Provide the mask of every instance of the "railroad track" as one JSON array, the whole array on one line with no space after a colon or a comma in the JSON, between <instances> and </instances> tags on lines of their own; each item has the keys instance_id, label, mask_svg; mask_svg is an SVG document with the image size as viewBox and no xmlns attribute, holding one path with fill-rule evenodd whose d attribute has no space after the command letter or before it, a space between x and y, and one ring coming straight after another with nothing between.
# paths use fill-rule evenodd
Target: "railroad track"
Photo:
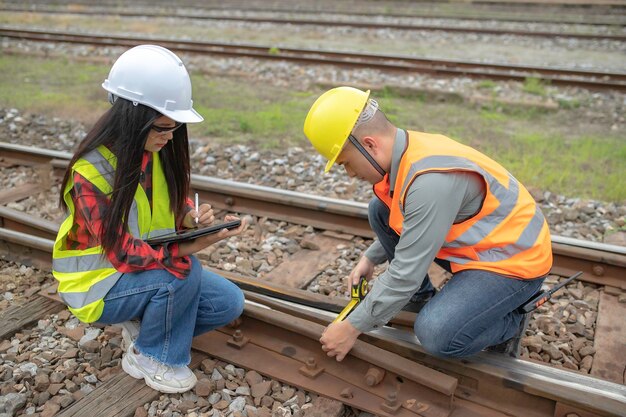
<instances>
[{"instance_id":1,"label":"railroad track","mask_svg":"<svg viewBox=\"0 0 626 417\"><path fill-rule=\"evenodd\" d=\"M385 22L373 22L369 20L354 21L293 18L245 16L207 15L195 13L187 13L178 11L174 13L150 10L113 10L109 9L89 10L79 10L35 7L10 7L5 6L0 11L15 12L30 12L40 14L66 14L96 16L143 17L158 18L179 18L201 20L229 21L253 23L262 23L318 26L345 27L372 29L415 31L440 31L448 33L463 33L508 36L519 36L553 38L557 37L590 40L626 41L626 35L597 34L585 33L526 30L500 29L473 27L464 27L444 25L431 25Z\"/></svg>"},{"instance_id":2,"label":"railroad track","mask_svg":"<svg viewBox=\"0 0 626 417\"><path fill-rule=\"evenodd\" d=\"M454 7L440 7L442 2L414 2L420 5L409 9L406 3L401 3L400 7L390 7L384 4L372 7L366 7L345 1L328 5L320 2L301 4L275 2L261 5L257 2L214 2L178 1L175 8L185 7L201 11L222 11L236 13L254 12L259 13L295 13L307 15L332 14L336 16L374 18L381 16L395 18L434 18L484 21L491 20L536 23L574 23L590 25L609 25L624 27L623 12L625 4L622 0L603 0L596 2L573 1L567 2L517 1L482 1L469 5L455 2ZM175 12L169 3L137 1L132 4L138 7L158 7ZM91 3L72 1L69 7L76 9L91 7ZM39 1L32 6L43 7L50 5L58 5L58 2ZM102 1L98 4L119 7L119 1ZM599 12L592 13L593 9Z\"/></svg>"},{"instance_id":3,"label":"railroad track","mask_svg":"<svg viewBox=\"0 0 626 417\"><path fill-rule=\"evenodd\" d=\"M467 77L497 80L513 80L522 82L530 78L539 78L553 85L575 86L593 89L608 89L626 92L626 73L610 73L539 67L505 65L443 60L423 59L407 56L376 55L333 51L326 51L239 44L218 43L152 38L147 38L120 36L89 35L67 32L51 32L35 30L23 30L0 27L0 36L31 41L76 43L104 46L117 46L130 47L145 43L155 43L178 52L255 58L265 60L278 60L317 65L333 65L360 68L376 69L388 71L419 73L445 77Z\"/></svg>"},{"instance_id":4,"label":"railroad track","mask_svg":"<svg viewBox=\"0 0 626 417\"><path fill-rule=\"evenodd\" d=\"M211 201L213 206L218 209L251 214L314 227L339 233L371 238L375 237L367 221L367 204L328 198L256 185L197 175L192 175L192 190L199 193L201 201ZM571 275L579 270L584 272L582 280L588 282L613 288L617 291L626 290L626 248L557 236L552 236L554 259L554 272L560 276ZM0 142L0 153L5 160L25 165L50 164L58 177L62 175L71 157L69 153ZM6 190L4 199L13 199L20 195L29 196L38 185L28 184L21 190ZM46 227L39 228L43 232L37 235L50 239L56 235L56 224L54 228ZM14 221L20 223L28 223L17 218L8 219L4 221ZM27 230L35 234L36 227ZM0 193L0 204L3 204L3 197Z\"/></svg>"},{"instance_id":5,"label":"railroad track","mask_svg":"<svg viewBox=\"0 0 626 417\"><path fill-rule=\"evenodd\" d=\"M285 270L272 273L263 281L223 271L219 271L246 290L247 305L243 322L238 329L225 329L195 339L194 348L240 366L248 368L382 416L394 415L426 417L480 415L488 416L513 415L572 417L619 415L626 408L626 390L624 386L534 363L483 353L464 361L439 360L426 355L411 332L402 327L412 323L412 317L397 317L390 327L366 335L348 360L349 367L342 367L320 355L317 340L325 326L346 301L317 295L283 284L276 284ZM371 236L365 221L365 204L351 203L193 175L192 187L218 208L255 214L313 226L341 233ZM58 225L0 207L0 250L10 253L13 260L21 259L49 269L52 240ZM578 255L586 251L588 259L577 260L587 264L584 278L609 288L616 294L625 290L626 249L564 240L553 244L574 248ZM48 164L59 173L66 166L70 154L0 143L3 164ZM62 306L36 299L27 307L8 312L0 317L1 340L44 314ZM130 378L119 375L101 386L98 394L112 390L128 392L133 383L140 394L127 396L124 401L143 404L151 394ZM65 411L62 415L90 415L104 407L96 395L90 395ZM0 198L17 200L38 191L27 184L20 189L6 190ZM291 264L292 278L306 269L302 258L285 262ZM370 386L366 375L379 374L384 370L385 378ZM572 268L565 261L558 268ZM47 291L42 295L54 297L53 291ZM507 401L494 400L497 396L506 397ZM340 224L351 218L353 223ZM619 367L619 356L613 366Z\"/></svg>"}]
</instances>

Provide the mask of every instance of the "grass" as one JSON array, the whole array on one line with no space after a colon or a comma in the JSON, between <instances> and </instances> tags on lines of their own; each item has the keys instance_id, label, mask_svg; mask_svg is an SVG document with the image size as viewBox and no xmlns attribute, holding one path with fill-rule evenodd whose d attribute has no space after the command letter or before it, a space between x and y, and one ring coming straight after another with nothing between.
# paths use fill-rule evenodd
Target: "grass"
<instances>
[{"instance_id":1,"label":"grass","mask_svg":"<svg viewBox=\"0 0 626 417\"><path fill-rule=\"evenodd\" d=\"M546 86L547 82L539 78L531 77L527 77L524 82L523 90L528 93L544 97L547 95Z\"/></svg>"},{"instance_id":2,"label":"grass","mask_svg":"<svg viewBox=\"0 0 626 417\"><path fill-rule=\"evenodd\" d=\"M372 93L391 120L399 126L416 130L441 133L474 147L501 163L526 185L574 197L592 198L608 201L626 201L626 142L623 131L613 131L606 124L581 118L584 109L577 111L578 103L554 113L533 109L508 108L502 105L482 107L459 102L444 103L430 99L426 95L402 96L390 89ZM311 149L302 132L303 121L310 106L323 90L301 91L275 86L267 82L194 73L192 77L194 106L205 118L204 122L190 126L191 137L224 144L253 143L263 148L283 148L289 146L300 146ZM0 107L14 107L26 112L42 113L52 116L77 119L90 126L108 106L105 93L100 85L108 73L109 65L70 61L57 58L44 59L3 54L0 58Z\"/></svg>"},{"instance_id":3,"label":"grass","mask_svg":"<svg viewBox=\"0 0 626 417\"><path fill-rule=\"evenodd\" d=\"M98 86L105 78L108 71L105 67L86 63L76 64L63 59L52 60L0 55L0 102L2 106L13 107L39 113L53 113L61 117L86 118L91 121L95 120L90 113L101 112L107 108L105 92L100 94L105 99L98 102L94 86Z\"/></svg>"},{"instance_id":4,"label":"grass","mask_svg":"<svg viewBox=\"0 0 626 417\"><path fill-rule=\"evenodd\" d=\"M497 84L492 80L486 79L488 80L481 80L478 84L478 88L480 89L489 90L493 90L496 88Z\"/></svg>"},{"instance_id":5,"label":"grass","mask_svg":"<svg viewBox=\"0 0 626 417\"><path fill-rule=\"evenodd\" d=\"M626 142L620 137L573 137L554 136L535 131L526 133L520 131L501 143L491 142L482 147L481 151L489 155L493 155L496 159L525 184L541 184L541 188L556 191L561 194L572 196L579 195L581 190L585 190L585 194L593 198L611 201L622 201L626 195Z\"/></svg>"}]
</instances>

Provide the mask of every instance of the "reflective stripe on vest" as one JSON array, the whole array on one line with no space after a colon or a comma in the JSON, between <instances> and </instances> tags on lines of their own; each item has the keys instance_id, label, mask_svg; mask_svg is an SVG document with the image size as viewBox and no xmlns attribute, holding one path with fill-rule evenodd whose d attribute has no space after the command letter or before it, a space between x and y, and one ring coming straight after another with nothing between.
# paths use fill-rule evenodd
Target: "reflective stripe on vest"
<instances>
[{"instance_id":1,"label":"reflective stripe on vest","mask_svg":"<svg viewBox=\"0 0 626 417\"><path fill-rule=\"evenodd\" d=\"M465 269L484 269L507 275L525 278L535 278L548 273L552 263L551 244L547 224L540 210L526 189L509 173L497 163L479 152L443 136L410 132L408 145L399 165L393 198L388 194L389 186L387 176L374 187L375 194L390 207L389 224L396 232L401 233L405 207L404 202L407 190L418 175L430 172L447 172L456 171L472 172L482 175L486 185L486 195L481 210L471 218L452 226L437 257L450 261L453 272Z\"/></svg>"},{"instance_id":2,"label":"reflective stripe on vest","mask_svg":"<svg viewBox=\"0 0 626 417\"><path fill-rule=\"evenodd\" d=\"M73 180L76 171L106 195L111 195L115 173L116 158L105 146L99 148L86 154L74 164L68 183L64 191L64 197L69 213L59 229L53 252L53 274L59 282L59 295L75 316L84 322L92 322L98 320L104 307L104 298L122 274L116 270L104 254L100 246L87 248L83 250L67 250L67 236L74 223L75 208L70 193L74 185ZM152 234L156 235L174 231L175 219L169 207L169 197L166 180L157 153L152 153L152 179L153 198L158 198L160 202L154 203L153 211L143 188L138 185L129 214L128 223L129 233L136 237L147 238Z\"/></svg>"}]
</instances>

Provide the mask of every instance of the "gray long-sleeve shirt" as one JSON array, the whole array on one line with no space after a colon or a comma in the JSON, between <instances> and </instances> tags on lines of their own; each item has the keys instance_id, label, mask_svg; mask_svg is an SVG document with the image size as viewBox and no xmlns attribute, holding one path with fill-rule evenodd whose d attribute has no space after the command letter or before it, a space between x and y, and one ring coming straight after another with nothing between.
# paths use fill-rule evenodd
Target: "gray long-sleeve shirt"
<instances>
[{"instance_id":1,"label":"gray long-sleeve shirt","mask_svg":"<svg viewBox=\"0 0 626 417\"><path fill-rule=\"evenodd\" d=\"M428 173L418 176L406 192L404 221L399 241L396 247L394 257L386 271L379 276L369 294L348 317L351 324L361 332L366 332L384 325L400 311L421 285L430 265L441 247L453 223L463 221L478 212L485 197L485 182L479 174L460 172L447 172L445 173ZM394 186L397 170L407 141L405 131L399 130L394 143L390 176L390 184ZM364 254L375 264L381 264L387 260L381 244L376 240Z\"/></svg>"}]
</instances>

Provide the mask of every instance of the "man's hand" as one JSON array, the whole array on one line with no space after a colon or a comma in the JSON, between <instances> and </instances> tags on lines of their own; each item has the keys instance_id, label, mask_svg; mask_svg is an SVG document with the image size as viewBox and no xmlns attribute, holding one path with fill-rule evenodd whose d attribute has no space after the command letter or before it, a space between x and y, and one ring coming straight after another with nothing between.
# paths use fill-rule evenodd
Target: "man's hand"
<instances>
[{"instance_id":1,"label":"man's hand","mask_svg":"<svg viewBox=\"0 0 626 417\"><path fill-rule=\"evenodd\" d=\"M374 272L375 267L374 263L365 256L362 256L361 258L350 274L348 280L348 290L350 290L351 286L358 284L361 276L365 277L365 279L369 281L372 277Z\"/></svg>"},{"instance_id":2,"label":"man's hand","mask_svg":"<svg viewBox=\"0 0 626 417\"><path fill-rule=\"evenodd\" d=\"M330 324L325 330L320 339L322 345L322 349L331 357L335 357L338 362L342 361L347 354L352 348L361 332L354 327L348 320L345 320L340 322Z\"/></svg>"}]
</instances>

